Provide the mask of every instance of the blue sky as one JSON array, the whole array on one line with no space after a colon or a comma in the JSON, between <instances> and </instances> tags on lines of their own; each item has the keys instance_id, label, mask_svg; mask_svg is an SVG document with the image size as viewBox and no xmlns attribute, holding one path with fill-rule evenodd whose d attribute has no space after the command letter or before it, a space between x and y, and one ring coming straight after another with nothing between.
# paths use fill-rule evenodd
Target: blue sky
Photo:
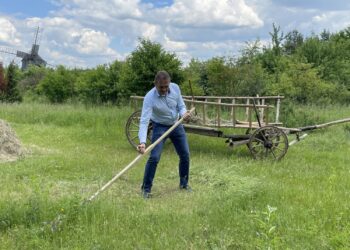
<instances>
[{"instance_id":1,"label":"blue sky","mask_svg":"<svg viewBox=\"0 0 350 250\"><path fill-rule=\"evenodd\" d=\"M269 32L274 22L280 25L284 33L297 29L307 36L313 32L318 33L324 29L334 32L350 26L350 0L310 0L306 1L298 0L144 0L33 0L0 0L0 47L6 47L22 50L29 50L33 39L35 27L39 26L43 28L41 43L40 54L52 65L62 64L73 67L92 67L98 64L108 63L114 60L124 60L136 46L139 37L145 37L160 43L169 51L176 53L185 65L192 57L204 60L214 56L237 55L247 42L259 39L262 46L269 46ZM6 63L14 59L18 62L13 56L0 53L0 59Z\"/></svg>"},{"instance_id":2,"label":"blue sky","mask_svg":"<svg viewBox=\"0 0 350 250\"><path fill-rule=\"evenodd\" d=\"M51 11L57 9L57 5L54 5L52 1L46 0L29 0L31 1L25 0L0 0L0 13L6 14L15 15L21 18L31 17L35 16L40 17L44 17L48 15L49 11Z\"/></svg>"}]
</instances>

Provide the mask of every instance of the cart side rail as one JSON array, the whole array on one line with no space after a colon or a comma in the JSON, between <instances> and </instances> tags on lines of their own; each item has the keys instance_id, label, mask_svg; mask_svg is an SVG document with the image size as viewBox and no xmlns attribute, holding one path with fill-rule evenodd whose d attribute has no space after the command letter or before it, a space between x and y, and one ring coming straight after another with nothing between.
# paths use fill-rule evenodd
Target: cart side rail
<instances>
[{"instance_id":1,"label":"cart side rail","mask_svg":"<svg viewBox=\"0 0 350 250\"><path fill-rule=\"evenodd\" d=\"M229 100L236 99L256 99L254 100L263 99L283 99L286 97L282 96L247 96L248 97L238 96L234 97L230 96L193 96L194 99L215 99L213 100L220 99L225 99ZM192 96L189 96L183 95L183 98L192 99Z\"/></svg>"},{"instance_id":2,"label":"cart side rail","mask_svg":"<svg viewBox=\"0 0 350 250\"><path fill-rule=\"evenodd\" d=\"M231 103L221 102L221 99L219 97L217 102L213 102L206 100L202 101L189 99L185 97L184 100L188 108L192 107L196 107L196 114L191 120L191 124L210 127L243 128L255 128L258 126L256 118L254 114L254 107L253 103L236 103L236 99L231 99ZM270 111L274 109L274 105L268 105L256 103L255 107L259 110L260 119L263 125L273 124L280 125L280 123L272 122L269 121ZM140 96L131 96L130 99L135 109L140 108L140 104L144 97Z\"/></svg>"},{"instance_id":3,"label":"cart side rail","mask_svg":"<svg viewBox=\"0 0 350 250\"><path fill-rule=\"evenodd\" d=\"M221 103L225 102L226 103L240 103L251 104L254 100L257 105L266 105L264 104L274 105L276 108L274 114L274 123L278 124L279 123L280 115L281 100L285 98L286 97L278 95L276 96L258 96L260 95L254 96L208 96L188 96L184 95L183 98L188 99L195 100L212 101ZM260 117L264 117L264 109L260 108L259 113ZM246 110L246 120L248 120L249 111L247 107Z\"/></svg>"}]
</instances>

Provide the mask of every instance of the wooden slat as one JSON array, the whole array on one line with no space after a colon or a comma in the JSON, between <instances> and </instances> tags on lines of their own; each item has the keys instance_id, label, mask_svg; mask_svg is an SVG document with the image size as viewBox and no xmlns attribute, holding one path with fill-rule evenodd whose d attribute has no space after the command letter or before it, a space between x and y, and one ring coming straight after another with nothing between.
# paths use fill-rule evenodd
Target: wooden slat
<instances>
[{"instance_id":1,"label":"wooden slat","mask_svg":"<svg viewBox=\"0 0 350 250\"><path fill-rule=\"evenodd\" d=\"M202 118L203 124L206 124L206 104L203 103L202 105L204 106L202 106L203 110L202 109L203 113Z\"/></svg>"},{"instance_id":2,"label":"wooden slat","mask_svg":"<svg viewBox=\"0 0 350 250\"><path fill-rule=\"evenodd\" d=\"M276 113L275 122L277 123L279 120L280 104L280 99L277 99L276 104Z\"/></svg>"},{"instance_id":3,"label":"wooden slat","mask_svg":"<svg viewBox=\"0 0 350 250\"><path fill-rule=\"evenodd\" d=\"M136 110L137 108L137 99L131 99L133 110Z\"/></svg>"},{"instance_id":4,"label":"wooden slat","mask_svg":"<svg viewBox=\"0 0 350 250\"><path fill-rule=\"evenodd\" d=\"M251 108L248 108L248 115L249 119L248 117L249 121L249 128L252 128L252 115Z\"/></svg>"},{"instance_id":5,"label":"wooden slat","mask_svg":"<svg viewBox=\"0 0 350 250\"><path fill-rule=\"evenodd\" d=\"M217 105L222 106L233 107L231 106L238 107L253 107L253 105L248 105L248 106L245 104L233 104L225 103L209 102L197 101L193 101L194 104L195 103L200 104L205 103L207 105L212 105L217 106ZM274 108L274 106L264 105L258 105L255 107L261 108L265 108L269 107L270 108ZM142 99L145 97L136 97L132 99L144 100ZM188 103L193 102L190 100L184 99L185 104L186 103Z\"/></svg>"},{"instance_id":6,"label":"wooden slat","mask_svg":"<svg viewBox=\"0 0 350 250\"><path fill-rule=\"evenodd\" d=\"M221 120L221 106L219 105L217 107L217 123L219 128L220 128ZM219 103L217 104L221 104L221 100L219 97L217 102Z\"/></svg>"},{"instance_id":7,"label":"wooden slat","mask_svg":"<svg viewBox=\"0 0 350 250\"><path fill-rule=\"evenodd\" d=\"M249 117L248 118L249 114L249 107L250 101L251 100L247 99L246 104L246 121L248 121Z\"/></svg>"},{"instance_id":8,"label":"wooden slat","mask_svg":"<svg viewBox=\"0 0 350 250\"><path fill-rule=\"evenodd\" d=\"M225 103L209 102L198 101L194 101L194 103L196 103L200 104L204 103L208 105L211 105L216 106L218 105L220 106L233 107L231 106L238 107L248 108L247 107L253 108L254 106L250 104L249 105L243 104L235 104ZM269 107L270 108L274 108L274 106L262 105L256 105L257 108L265 108ZM184 99L184 102L187 103L191 102L191 100Z\"/></svg>"},{"instance_id":9,"label":"wooden slat","mask_svg":"<svg viewBox=\"0 0 350 250\"><path fill-rule=\"evenodd\" d=\"M231 110L232 123L233 127L234 127L236 123L236 113L234 105L233 107L232 105ZM235 104L235 99L232 99L232 104Z\"/></svg>"},{"instance_id":10,"label":"wooden slat","mask_svg":"<svg viewBox=\"0 0 350 250\"><path fill-rule=\"evenodd\" d=\"M194 96L195 100L196 98L203 99L205 98L210 99L215 99L219 98L224 99L257 99L257 97L247 96L248 97L238 96ZM284 96L262 96L258 98L261 99L284 99ZM183 98L192 98L192 96L187 96L183 95Z\"/></svg>"},{"instance_id":11,"label":"wooden slat","mask_svg":"<svg viewBox=\"0 0 350 250\"><path fill-rule=\"evenodd\" d=\"M221 98L222 99L237 99L235 100L242 99L257 99L257 97L245 97L239 96L235 97L223 96L194 96L195 99L215 99ZM258 98L261 99L284 99L284 96L262 96ZM145 97L141 96L130 96L130 98L135 99L142 99ZM190 99L192 99L192 96L183 96L183 98Z\"/></svg>"},{"instance_id":12,"label":"wooden slat","mask_svg":"<svg viewBox=\"0 0 350 250\"><path fill-rule=\"evenodd\" d=\"M260 108L261 112L260 114L261 120L263 120L264 114L264 108ZM260 104L265 105L265 99L262 99L262 103Z\"/></svg>"}]
</instances>

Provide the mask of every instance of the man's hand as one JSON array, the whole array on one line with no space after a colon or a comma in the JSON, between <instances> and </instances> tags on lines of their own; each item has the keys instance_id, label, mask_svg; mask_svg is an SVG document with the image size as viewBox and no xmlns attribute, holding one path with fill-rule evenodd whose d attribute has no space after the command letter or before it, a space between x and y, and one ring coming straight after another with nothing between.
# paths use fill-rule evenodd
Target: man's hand
<instances>
[{"instance_id":1,"label":"man's hand","mask_svg":"<svg viewBox=\"0 0 350 250\"><path fill-rule=\"evenodd\" d=\"M137 147L138 152L139 150L139 153L144 154L146 147L146 146L143 142L141 145L140 143Z\"/></svg>"},{"instance_id":2,"label":"man's hand","mask_svg":"<svg viewBox=\"0 0 350 250\"><path fill-rule=\"evenodd\" d=\"M184 119L185 122L189 122L191 118L191 114L190 111L188 111L183 115Z\"/></svg>"}]
</instances>

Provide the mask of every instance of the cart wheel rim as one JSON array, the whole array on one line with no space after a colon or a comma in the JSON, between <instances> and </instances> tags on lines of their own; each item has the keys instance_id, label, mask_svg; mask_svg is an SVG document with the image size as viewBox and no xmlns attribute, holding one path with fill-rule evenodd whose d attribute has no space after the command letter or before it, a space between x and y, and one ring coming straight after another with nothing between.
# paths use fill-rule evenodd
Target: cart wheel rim
<instances>
[{"instance_id":1,"label":"cart wheel rim","mask_svg":"<svg viewBox=\"0 0 350 250\"><path fill-rule=\"evenodd\" d=\"M125 130L126 136L130 144L136 149L138 144L139 144L139 140L138 136L140 120L141 115L141 111L139 110L131 114L127 121L125 128ZM148 127L147 136L147 144L150 144L152 136L152 123L150 122Z\"/></svg>"},{"instance_id":2,"label":"cart wheel rim","mask_svg":"<svg viewBox=\"0 0 350 250\"><path fill-rule=\"evenodd\" d=\"M250 152L255 159L265 159L278 160L282 159L287 152L288 148L288 138L283 130L273 126L266 126L256 130L251 136L248 144Z\"/></svg>"}]
</instances>

